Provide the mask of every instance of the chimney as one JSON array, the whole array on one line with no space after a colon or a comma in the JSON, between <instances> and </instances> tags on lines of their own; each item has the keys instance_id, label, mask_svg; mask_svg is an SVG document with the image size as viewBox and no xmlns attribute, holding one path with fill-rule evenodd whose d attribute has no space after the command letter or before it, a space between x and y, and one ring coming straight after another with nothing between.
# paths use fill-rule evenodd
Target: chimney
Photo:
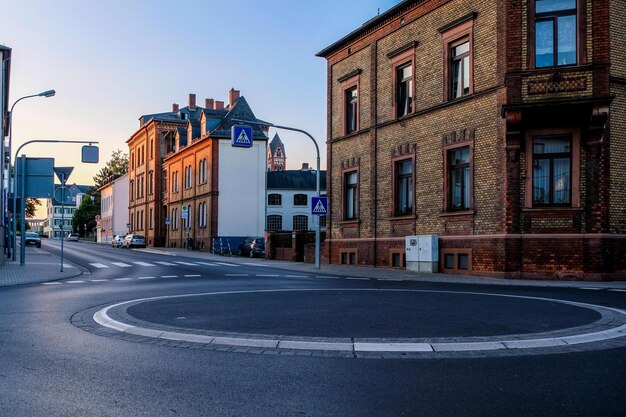
<instances>
[{"instance_id":1,"label":"chimney","mask_svg":"<svg viewBox=\"0 0 626 417\"><path fill-rule=\"evenodd\" d=\"M214 109L217 110L223 110L224 108L224 102L222 101L217 101L217 99L214 103Z\"/></svg>"},{"instance_id":2,"label":"chimney","mask_svg":"<svg viewBox=\"0 0 626 417\"><path fill-rule=\"evenodd\" d=\"M189 95L189 109L191 110L195 110L196 106L196 95L191 93Z\"/></svg>"},{"instance_id":3,"label":"chimney","mask_svg":"<svg viewBox=\"0 0 626 417\"><path fill-rule=\"evenodd\" d=\"M231 88L231 90L229 92L229 104L230 108L232 108L240 96L240 91L233 88Z\"/></svg>"},{"instance_id":4,"label":"chimney","mask_svg":"<svg viewBox=\"0 0 626 417\"><path fill-rule=\"evenodd\" d=\"M302 163L302 170L309 170L309 164L307 163Z\"/></svg>"},{"instance_id":5,"label":"chimney","mask_svg":"<svg viewBox=\"0 0 626 417\"><path fill-rule=\"evenodd\" d=\"M205 108L208 109L213 109L214 107L214 100L212 99L207 99L209 98L205 99Z\"/></svg>"},{"instance_id":6,"label":"chimney","mask_svg":"<svg viewBox=\"0 0 626 417\"><path fill-rule=\"evenodd\" d=\"M172 112L177 113L179 110L179 105L177 103L173 103L172 106Z\"/></svg>"}]
</instances>

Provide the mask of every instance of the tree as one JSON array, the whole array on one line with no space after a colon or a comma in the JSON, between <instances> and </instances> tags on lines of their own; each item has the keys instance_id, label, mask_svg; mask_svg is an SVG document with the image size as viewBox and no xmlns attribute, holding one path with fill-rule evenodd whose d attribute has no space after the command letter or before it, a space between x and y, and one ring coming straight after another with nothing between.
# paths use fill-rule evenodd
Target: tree
<instances>
[{"instance_id":1,"label":"tree","mask_svg":"<svg viewBox=\"0 0 626 417\"><path fill-rule=\"evenodd\" d=\"M78 233L84 237L86 237L88 233L91 233L96 226L96 221L95 217L100 213L100 193L93 187L84 197L79 207L74 214L72 218L72 225L73 231Z\"/></svg>"},{"instance_id":2,"label":"tree","mask_svg":"<svg viewBox=\"0 0 626 417\"><path fill-rule=\"evenodd\" d=\"M95 184L95 188L98 189L109 182L112 176L118 174L124 174L128 172L128 165L129 163L128 154L124 153L120 149L113 151L110 159L106 163L104 167L93 177Z\"/></svg>"}]
</instances>

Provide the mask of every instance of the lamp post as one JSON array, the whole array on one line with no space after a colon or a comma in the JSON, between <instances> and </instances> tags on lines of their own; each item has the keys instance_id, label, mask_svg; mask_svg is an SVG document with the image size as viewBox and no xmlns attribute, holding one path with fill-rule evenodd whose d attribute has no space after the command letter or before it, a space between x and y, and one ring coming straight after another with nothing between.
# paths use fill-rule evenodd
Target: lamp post
<instances>
[{"instance_id":1,"label":"lamp post","mask_svg":"<svg viewBox=\"0 0 626 417\"><path fill-rule=\"evenodd\" d=\"M12 154L12 122L13 110L16 104L22 100L35 97L51 97L56 94L55 90L47 90L40 93L31 95L24 96L15 101L11 107L8 115L9 133L9 139L7 151L8 156ZM16 259L15 248L16 250L16 237L13 233L11 240L12 260L15 261ZM7 193L11 193L11 166L9 161L8 173L7 178L8 181L7 186ZM11 221L14 225L16 220L16 214L14 211ZM16 196L16 192L13 192L13 197L15 201ZM5 216L4 211L1 215ZM15 230L15 226L11 229ZM15 165L14 168L15 171Z\"/></svg>"}]
</instances>

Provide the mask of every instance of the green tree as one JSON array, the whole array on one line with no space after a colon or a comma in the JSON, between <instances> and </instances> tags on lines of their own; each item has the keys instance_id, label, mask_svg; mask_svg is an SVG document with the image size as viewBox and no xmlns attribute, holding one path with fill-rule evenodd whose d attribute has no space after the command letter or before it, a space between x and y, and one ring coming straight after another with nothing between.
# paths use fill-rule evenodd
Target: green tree
<instances>
[{"instance_id":1,"label":"green tree","mask_svg":"<svg viewBox=\"0 0 626 417\"><path fill-rule=\"evenodd\" d=\"M93 187L84 197L79 207L74 214L72 218L72 225L73 231L84 237L93 232L93 230L96 226L96 217L100 212L100 193Z\"/></svg>"},{"instance_id":2,"label":"green tree","mask_svg":"<svg viewBox=\"0 0 626 417\"><path fill-rule=\"evenodd\" d=\"M128 172L128 165L129 163L128 154L124 153L120 149L113 151L110 159L106 163L104 167L93 177L95 184L95 188L98 189L110 181L111 177L116 174L124 174Z\"/></svg>"}]
</instances>

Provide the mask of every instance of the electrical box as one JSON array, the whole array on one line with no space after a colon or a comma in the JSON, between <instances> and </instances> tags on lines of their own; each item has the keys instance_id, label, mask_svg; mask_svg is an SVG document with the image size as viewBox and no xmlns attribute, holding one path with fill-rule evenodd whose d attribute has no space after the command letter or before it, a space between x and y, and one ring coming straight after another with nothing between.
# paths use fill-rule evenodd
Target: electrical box
<instances>
[{"instance_id":1,"label":"electrical box","mask_svg":"<svg viewBox=\"0 0 626 417\"><path fill-rule=\"evenodd\" d=\"M418 272L438 272L439 253L438 248L438 235L420 235L418 236L408 236L405 238L406 260L406 270Z\"/></svg>"}]
</instances>

